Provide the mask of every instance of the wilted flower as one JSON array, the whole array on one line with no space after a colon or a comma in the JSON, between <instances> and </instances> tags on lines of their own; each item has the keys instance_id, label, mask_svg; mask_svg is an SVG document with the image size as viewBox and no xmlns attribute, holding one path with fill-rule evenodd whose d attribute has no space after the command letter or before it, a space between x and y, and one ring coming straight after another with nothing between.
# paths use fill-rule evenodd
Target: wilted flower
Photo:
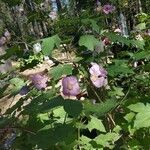
<instances>
[{"instance_id":1,"label":"wilted flower","mask_svg":"<svg viewBox=\"0 0 150 150\"><path fill-rule=\"evenodd\" d=\"M102 8L101 3L99 0L96 1L96 6L95 11L97 12L101 12Z\"/></svg>"},{"instance_id":2,"label":"wilted flower","mask_svg":"<svg viewBox=\"0 0 150 150\"><path fill-rule=\"evenodd\" d=\"M142 36L140 35L142 34L138 34L138 36L137 34L135 38L140 41L143 41L144 40Z\"/></svg>"},{"instance_id":3,"label":"wilted flower","mask_svg":"<svg viewBox=\"0 0 150 150\"><path fill-rule=\"evenodd\" d=\"M51 13L50 11L49 17L53 20L55 20L57 17L57 12L53 11Z\"/></svg>"},{"instance_id":4,"label":"wilted flower","mask_svg":"<svg viewBox=\"0 0 150 150\"><path fill-rule=\"evenodd\" d=\"M90 77L90 78L92 82L95 87L99 88L103 86L106 86L107 84L107 72L103 67L98 65L97 63L91 63L92 66L89 70L91 76Z\"/></svg>"},{"instance_id":5,"label":"wilted flower","mask_svg":"<svg viewBox=\"0 0 150 150\"><path fill-rule=\"evenodd\" d=\"M0 46L3 46L6 42L6 38L4 36L0 38Z\"/></svg>"},{"instance_id":6,"label":"wilted flower","mask_svg":"<svg viewBox=\"0 0 150 150\"><path fill-rule=\"evenodd\" d=\"M33 74L35 75L31 75L31 78L32 82L37 89L40 90L46 88L47 86L48 77L44 75L38 74Z\"/></svg>"},{"instance_id":7,"label":"wilted flower","mask_svg":"<svg viewBox=\"0 0 150 150\"><path fill-rule=\"evenodd\" d=\"M23 86L20 91L19 94L21 95L25 95L29 92L29 88L27 86Z\"/></svg>"},{"instance_id":8,"label":"wilted flower","mask_svg":"<svg viewBox=\"0 0 150 150\"><path fill-rule=\"evenodd\" d=\"M150 37L150 29L149 30L148 28L147 33Z\"/></svg>"},{"instance_id":9,"label":"wilted flower","mask_svg":"<svg viewBox=\"0 0 150 150\"><path fill-rule=\"evenodd\" d=\"M96 0L96 5L99 6L101 5L101 2L98 0Z\"/></svg>"},{"instance_id":10,"label":"wilted flower","mask_svg":"<svg viewBox=\"0 0 150 150\"><path fill-rule=\"evenodd\" d=\"M3 65L2 63L0 66L0 73L4 74L11 70L12 68L12 64L11 60L6 60Z\"/></svg>"},{"instance_id":11,"label":"wilted flower","mask_svg":"<svg viewBox=\"0 0 150 150\"><path fill-rule=\"evenodd\" d=\"M39 43L37 43L33 45L33 50L36 55L38 53L42 50L41 45L40 43Z\"/></svg>"},{"instance_id":12,"label":"wilted flower","mask_svg":"<svg viewBox=\"0 0 150 150\"><path fill-rule=\"evenodd\" d=\"M138 62L136 60L133 65L134 68L137 68L138 64Z\"/></svg>"},{"instance_id":13,"label":"wilted flower","mask_svg":"<svg viewBox=\"0 0 150 150\"><path fill-rule=\"evenodd\" d=\"M121 33L122 32L120 28L116 28L114 31L114 32Z\"/></svg>"},{"instance_id":14,"label":"wilted flower","mask_svg":"<svg viewBox=\"0 0 150 150\"><path fill-rule=\"evenodd\" d=\"M50 65L53 65L55 63L51 60L50 60L48 56L44 56L44 60Z\"/></svg>"},{"instance_id":15,"label":"wilted flower","mask_svg":"<svg viewBox=\"0 0 150 150\"><path fill-rule=\"evenodd\" d=\"M106 46L111 44L111 42L109 38L105 37L103 37L102 40L103 44Z\"/></svg>"},{"instance_id":16,"label":"wilted flower","mask_svg":"<svg viewBox=\"0 0 150 150\"><path fill-rule=\"evenodd\" d=\"M62 91L65 96L76 96L80 93L80 89L78 81L76 77L74 76L70 76L68 77L64 77L62 80Z\"/></svg>"},{"instance_id":17,"label":"wilted flower","mask_svg":"<svg viewBox=\"0 0 150 150\"><path fill-rule=\"evenodd\" d=\"M112 13L115 9L116 8L112 5L106 4L108 5L104 5L102 9L102 11L106 14Z\"/></svg>"},{"instance_id":18,"label":"wilted flower","mask_svg":"<svg viewBox=\"0 0 150 150\"><path fill-rule=\"evenodd\" d=\"M4 36L9 40L10 40L11 36L10 32L7 30L4 32Z\"/></svg>"}]
</instances>

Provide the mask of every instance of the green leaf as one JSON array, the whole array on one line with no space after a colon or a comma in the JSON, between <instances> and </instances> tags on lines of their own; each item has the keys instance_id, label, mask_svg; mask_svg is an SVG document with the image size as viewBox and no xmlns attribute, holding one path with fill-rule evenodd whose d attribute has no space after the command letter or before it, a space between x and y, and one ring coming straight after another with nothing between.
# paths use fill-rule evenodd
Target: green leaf
<instances>
[{"instance_id":1,"label":"green leaf","mask_svg":"<svg viewBox=\"0 0 150 150\"><path fill-rule=\"evenodd\" d=\"M111 148L115 146L114 143L116 141L120 138L120 135L117 133L110 132L106 134L101 134L94 139L98 145L99 144L103 146L103 147L107 147Z\"/></svg>"},{"instance_id":2,"label":"green leaf","mask_svg":"<svg viewBox=\"0 0 150 150\"><path fill-rule=\"evenodd\" d=\"M91 25L92 29L98 33L100 32L100 29L96 21L95 20L91 20Z\"/></svg>"},{"instance_id":3,"label":"green leaf","mask_svg":"<svg viewBox=\"0 0 150 150\"><path fill-rule=\"evenodd\" d=\"M82 37L81 35L79 42L79 46L84 46L89 50L93 51L95 47L95 46L100 44L100 41L97 39L92 35L83 35Z\"/></svg>"},{"instance_id":4,"label":"green leaf","mask_svg":"<svg viewBox=\"0 0 150 150\"><path fill-rule=\"evenodd\" d=\"M32 99L31 103L30 103L24 107L23 113L26 114L37 114L35 113L39 114L42 113L46 112L44 113L48 112L54 108L59 106L63 106L63 103L64 99L60 96L58 96L54 97L54 93L53 91L49 91L46 93L44 93L37 97L33 99Z\"/></svg>"},{"instance_id":5,"label":"green leaf","mask_svg":"<svg viewBox=\"0 0 150 150\"><path fill-rule=\"evenodd\" d=\"M71 75L72 73L72 66L68 64L64 65L61 65L61 64L57 66L52 68L49 72L53 79L56 80L60 79L62 76L63 75Z\"/></svg>"},{"instance_id":6,"label":"green leaf","mask_svg":"<svg viewBox=\"0 0 150 150\"><path fill-rule=\"evenodd\" d=\"M131 44L136 47L140 49L144 49L145 44L145 40L131 40Z\"/></svg>"},{"instance_id":7,"label":"green leaf","mask_svg":"<svg viewBox=\"0 0 150 150\"><path fill-rule=\"evenodd\" d=\"M6 3L11 7L18 5L21 3L21 0L1 0Z\"/></svg>"},{"instance_id":8,"label":"green leaf","mask_svg":"<svg viewBox=\"0 0 150 150\"><path fill-rule=\"evenodd\" d=\"M120 42L122 44L130 46L131 43L129 39L120 35L119 35L115 33L110 32L108 33L104 33L104 35L108 37L112 42Z\"/></svg>"},{"instance_id":9,"label":"green leaf","mask_svg":"<svg viewBox=\"0 0 150 150\"><path fill-rule=\"evenodd\" d=\"M114 96L119 97L124 96L123 89L123 88L113 86L112 88L114 88L108 93L113 97Z\"/></svg>"},{"instance_id":10,"label":"green leaf","mask_svg":"<svg viewBox=\"0 0 150 150\"><path fill-rule=\"evenodd\" d=\"M36 134L36 135L29 134L31 135L29 135L29 139L30 143L34 144L40 149L54 149L57 147L54 148L54 144L56 146L56 144L58 145L63 142L67 145L72 143L76 138L77 137L76 133L75 128L68 124L69 125L63 124L55 126L55 128L53 128L50 126L48 126L46 130L46 127L45 130L39 130Z\"/></svg>"},{"instance_id":11,"label":"green leaf","mask_svg":"<svg viewBox=\"0 0 150 150\"><path fill-rule=\"evenodd\" d=\"M93 31L96 31L98 34L100 32L100 28L97 23L98 22L92 19L88 19L90 18L86 19L83 19L81 20L83 24L84 22L85 25L89 25L89 23Z\"/></svg>"},{"instance_id":12,"label":"green leaf","mask_svg":"<svg viewBox=\"0 0 150 150\"><path fill-rule=\"evenodd\" d=\"M136 40L131 40L128 38L124 37L121 35L119 35L115 33L110 32L108 33L104 33L104 35L108 37L112 42L118 42L124 45L131 46L136 46L138 48L143 49L145 44L144 41Z\"/></svg>"},{"instance_id":13,"label":"green leaf","mask_svg":"<svg viewBox=\"0 0 150 150\"><path fill-rule=\"evenodd\" d=\"M65 119L65 122L67 122L71 120L71 118L67 117L66 116L66 112L63 107L64 106L61 106L57 108L54 108L52 112L53 112L53 117L57 118L56 122L58 123L62 123L63 125Z\"/></svg>"},{"instance_id":14,"label":"green leaf","mask_svg":"<svg viewBox=\"0 0 150 150\"><path fill-rule=\"evenodd\" d=\"M24 80L20 78L13 78L10 80L10 84L12 84L16 86L24 85Z\"/></svg>"},{"instance_id":15,"label":"green leaf","mask_svg":"<svg viewBox=\"0 0 150 150\"><path fill-rule=\"evenodd\" d=\"M129 122L131 122L133 119L135 115L135 113L131 112L127 114L127 116L126 114L124 118Z\"/></svg>"},{"instance_id":16,"label":"green leaf","mask_svg":"<svg viewBox=\"0 0 150 150\"><path fill-rule=\"evenodd\" d=\"M10 84L13 86L12 90L12 94L17 94L24 85L25 87L25 83L23 79L19 78L13 78L10 80Z\"/></svg>"},{"instance_id":17,"label":"green leaf","mask_svg":"<svg viewBox=\"0 0 150 150\"><path fill-rule=\"evenodd\" d=\"M83 135L80 137L80 140L85 144L89 143L91 140L91 139Z\"/></svg>"},{"instance_id":18,"label":"green leaf","mask_svg":"<svg viewBox=\"0 0 150 150\"><path fill-rule=\"evenodd\" d=\"M61 40L58 35L54 35L54 36L48 38L42 39L42 50L43 54L47 56L51 55L52 51L56 45L56 48L57 46L58 48L61 42Z\"/></svg>"},{"instance_id":19,"label":"green leaf","mask_svg":"<svg viewBox=\"0 0 150 150\"><path fill-rule=\"evenodd\" d=\"M150 127L150 105L148 102L145 106L143 103L135 103L137 104L133 104L127 107L130 109L130 110L137 113L135 117L134 123L134 127L137 129L145 127Z\"/></svg>"},{"instance_id":20,"label":"green leaf","mask_svg":"<svg viewBox=\"0 0 150 150\"><path fill-rule=\"evenodd\" d=\"M142 30L146 29L146 23L145 22L143 23L138 24L135 28L138 30Z\"/></svg>"},{"instance_id":21,"label":"green leaf","mask_svg":"<svg viewBox=\"0 0 150 150\"><path fill-rule=\"evenodd\" d=\"M123 60L114 60L115 64L113 64L109 66L108 65L107 71L108 69L108 74L113 77L117 76L121 74L133 74L134 73L132 69L130 68L129 67L127 63L127 61Z\"/></svg>"},{"instance_id":22,"label":"green leaf","mask_svg":"<svg viewBox=\"0 0 150 150\"><path fill-rule=\"evenodd\" d=\"M35 0L33 1L37 4L41 4L42 2L42 0Z\"/></svg>"},{"instance_id":23,"label":"green leaf","mask_svg":"<svg viewBox=\"0 0 150 150\"><path fill-rule=\"evenodd\" d=\"M134 53L132 57L137 60L148 58L146 59L150 59L150 51L139 51L141 52L136 52L135 55Z\"/></svg>"},{"instance_id":24,"label":"green leaf","mask_svg":"<svg viewBox=\"0 0 150 150\"><path fill-rule=\"evenodd\" d=\"M70 115L74 117L77 117L81 112L83 108L82 103L80 101L74 100L65 100L64 103L64 110Z\"/></svg>"},{"instance_id":25,"label":"green leaf","mask_svg":"<svg viewBox=\"0 0 150 150\"><path fill-rule=\"evenodd\" d=\"M113 128L113 132L118 133L122 130L121 126L117 125Z\"/></svg>"},{"instance_id":26,"label":"green leaf","mask_svg":"<svg viewBox=\"0 0 150 150\"><path fill-rule=\"evenodd\" d=\"M66 144L69 143L73 142L74 139L75 141L76 135L75 128L68 124L69 125L64 124L64 125L56 127L55 130L54 135L53 139L54 138L56 142L60 142L64 141Z\"/></svg>"},{"instance_id":27,"label":"green leaf","mask_svg":"<svg viewBox=\"0 0 150 150\"><path fill-rule=\"evenodd\" d=\"M91 120L90 121L87 125L86 128L88 128L90 132L94 129L96 129L102 132L106 132L105 128L102 122L103 121L93 116L90 116Z\"/></svg>"},{"instance_id":28,"label":"green leaf","mask_svg":"<svg viewBox=\"0 0 150 150\"><path fill-rule=\"evenodd\" d=\"M82 135L79 140L81 140L79 142L81 150L82 149L86 149L90 150L94 149L91 143L92 139L89 138L83 135ZM100 147L99 150L101 150Z\"/></svg>"},{"instance_id":29,"label":"green leaf","mask_svg":"<svg viewBox=\"0 0 150 150\"><path fill-rule=\"evenodd\" d=\"M45 122L43 121L48 121L50 119L47 113L43 113L45 114L39 114L37 115L37 119L41 121L43 123Z\"/></svg>"},{"instance_id":30,"label":"green leaf","mask_svg":"<svg viewBox=\"0 0 150 150\"><path fill-rule=\"evenodd\" d=\"M131 111L136 112L140 112L138 113L145 111L145 107L144 103L138 103L130 105L128 107Z\"/></svg>"},{"instance_id":31,"label":"green leaf","mask_svg":"<svg viewBox=\"0 0 150 150\"><path fill-rule=\"evenodd\" d=\"M139 113L136 115L136 118L134 122L134 127L138 129L140 128L147 127L147 128L150 127L150 107L147 113L145 110L145 112Z\"/></svg>"},{"instance_id":32,"label":"green leaf","mask_svg":"<svg viewBox=\"0 0 150 150\"><path fill-rule=\"evenodd\" d=\"M118 105L117 101L112 99L108 100L107 100L103 103L96 104L98 103L95 104L91 104L93 103L86 101L84 104L84 109L85 113L94 113L98 116L102 116L109 112L110 111Z\"/></svg>"}]
</instances>

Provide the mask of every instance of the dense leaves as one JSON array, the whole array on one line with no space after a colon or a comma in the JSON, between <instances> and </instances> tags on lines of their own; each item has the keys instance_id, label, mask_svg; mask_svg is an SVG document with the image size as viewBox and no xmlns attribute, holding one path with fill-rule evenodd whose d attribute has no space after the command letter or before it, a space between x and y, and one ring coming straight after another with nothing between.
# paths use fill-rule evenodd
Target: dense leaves
<instances>
[{"instance_id":1,"label":"dense leaves","mask_svg":"<svg viewBox=\"0 0 150 150\"><path fill-rule=\"evenodd\" d=\"M42 40L42 50L43 54L47 56L51 55L52 51L56 45L57 48L58 46L59 48L59 46L61 42L60 37L59 39L58 35L54 35L54 36L43 39Z\"/></svg>"},{"instance_id":2,"label":"dense leaves","mask_svg":"<svg viewBox=\"0 0 150 150\"><path fill-rule=\"evenodd\" d=\"M149 118L150 114L149 116L150 110L150 105L148 102L145 106L143 103L135 103L137 104L133 104L127 107L132 111L137 113L136 115L135 113L134 127L137 129L145 127L150 127L150 116Z\"/></svg>"},{"instance_id":3,"label":"dense leaves","mask_svg":"<svg viewBox=\"0 0 150 150\"><path fill-rule=\"evenodd\" d=\"M115 0L108 1L74 0L69 1L65 0L48 1L38 0L0 0L0 104L0 149L28 150L94 150L113 149L146 150L150 149L150 105L149 101L150 93L150 37L148 4L148 0L117 1Z\"/></svg>"},{"instance_id":4,"label":"dense leaves","mask_svg":"<svg viewBox=\"0 0 150 150\"><path fill-rule=\"evenodd\" d=\"M84 35L80 37L79 44L80 46L84 46L88 49L93 51L96 45L102 44L99 42L101 41L99 41L92 35Z\"/></svg>"}]
</instances>

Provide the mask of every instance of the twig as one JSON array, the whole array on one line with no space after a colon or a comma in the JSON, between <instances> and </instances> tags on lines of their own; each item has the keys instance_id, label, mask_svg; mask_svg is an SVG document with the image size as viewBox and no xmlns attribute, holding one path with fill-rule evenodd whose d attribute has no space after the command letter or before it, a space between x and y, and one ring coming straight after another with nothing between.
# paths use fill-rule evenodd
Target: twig
<instances>
[{"instance_id":1,"label":"twig","mask_svg":"<svg viewBox=\"0 0 150 150\"><path fill-rule=\"evenodd\" d=\"M36 133L27 129L20 127L6 127L8 128L4 128L0 129L0 131L3 130L1 131L8 129L17 129L27 132L31 134L36 135Z\"/></svg>"},{"instance_id":2,"label":"twig","mask_svg":"<svg viewBox=\"0 0 150 150\"><path fill-rule=\"evenodd\" d=\"M100 101L98 102L104 103L97 93L93 88L91 85L91 88L97 97L97 99ZM108 115L108 117L112 123L114 127L115 126L116 126L115 122L112 117L110 113L106 114ZM87 82L88 82L88 81L87 80Z\"/></svg>"}]
</instances>

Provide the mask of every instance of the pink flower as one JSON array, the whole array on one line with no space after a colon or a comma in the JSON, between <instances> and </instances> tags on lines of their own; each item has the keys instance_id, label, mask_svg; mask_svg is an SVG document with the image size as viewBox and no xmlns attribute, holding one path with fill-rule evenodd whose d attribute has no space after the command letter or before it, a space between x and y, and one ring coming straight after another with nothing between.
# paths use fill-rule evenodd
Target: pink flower
<instances>
[{"instance_id":1,"label":"pink flower","mask_svg":"<svg viewBox=\"0 0 150 150\"><path fill-rule=\"evenodd\" d=\"M76 77L74 76L70 76L68 77L64 77L62 80L62 93L66 96L76 96L80 93L80 89L78 81Z\"/></svg>"},{"instance_id":2,"label":"pink flower","mask_svg":"<svg viewBox=\"0 0 150 150\"><path fill-rule=\"evenodd\" d=\"M95 87L99 88L103 86L106 86L107 84L107 71L101 66L100 66L96 63L91 63L92 66L89 70L90 74L90 78L92 82Z\"/></svg>"},{"instance_id":3,"label":"pink flower","mask_svg":"<svg viewBox=\"0 0 150 150\"><path fill-rule=\"evenodd\" d=\"M35 75L31 75L31 78L32 82L37 89L40 90L46 88L47 86L48 77L44 75L38 74L33 74Z\"/></svg>"},{"instance_id":4,"label":"pink flower","mask_svg":"<svg viewBox=\"0 0 150 150\"><path fill-rule=\"evenodd\" d=\"M101 66L96 63L91 62L93 63L91 63L92 66L89 71L90 71L90 74L93 75L99 76L106 77L107 73L107 71Z\"/></svg>"},{"instance_id":5,"label":"pink flower","mask_svg":"<svg viewBox=\"0 0 150 150\"><path fill-rule=\"evenodd\" d=\"M112 5L106 4L108 5L104 5L102 9L102 11L106 14L112 13L115 9L116 8Z\"/></svg>"}]
</instances>

